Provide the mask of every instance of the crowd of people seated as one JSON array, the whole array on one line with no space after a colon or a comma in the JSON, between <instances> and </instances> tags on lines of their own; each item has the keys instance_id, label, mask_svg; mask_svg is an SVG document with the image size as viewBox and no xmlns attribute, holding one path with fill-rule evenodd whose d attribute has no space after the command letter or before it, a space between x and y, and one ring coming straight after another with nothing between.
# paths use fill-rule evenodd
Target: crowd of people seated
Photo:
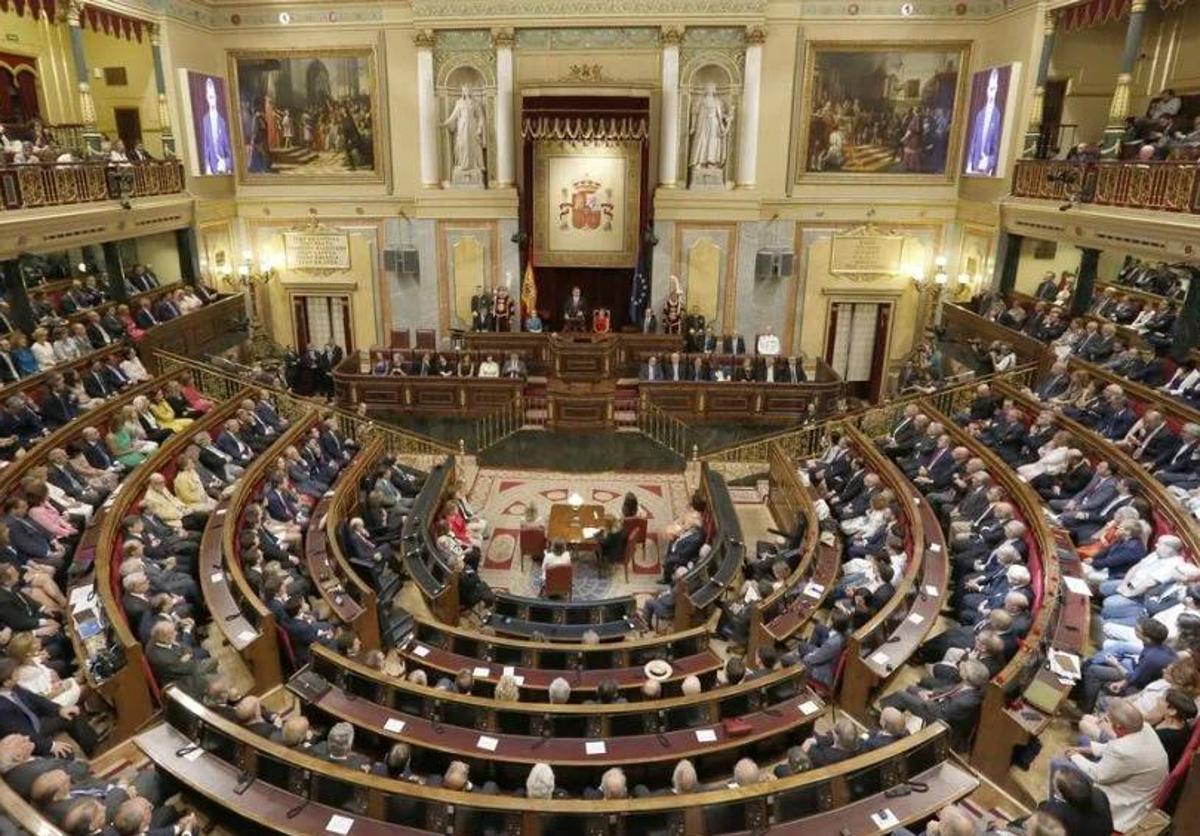
<instances>
[{"instance_id":1,"label":"crowd of people seated","mask_svg":"<svg viewBox=\"0 0 1200 836\"><path fill-rule=\"evenodd\" d=\"M1172 299L1182 299L1190 283L1192 272L1188 264L1170 264L1164 261L1152 262L1127 255L1114 280L1115 284L1148 293Z\"/></svg>"},{"instance_id":2,"label":"crowd of people seated","mask_svg":"<svg viewBox=\"0 0 1200 836\"><path fill-rule=\"evenodd\" d=\"M650 355L640 369L639 378L645 381L692 381L794 383L802 383L808 380L803 355L787 357L766 355L694 353L673 352L660 362L658 355Z\"/></svg>"},{"instance_id":3,"label":"crowd of people seated","mask_svg":"<svg viewBox=\"0 0 1200 836\"><path fill-rule=\"evenodd\" d=\"M1156 528L1154 510L1129 477L1118 474L1106 459L1091 460L1080 450L1080 440L1057 426L1056 412L1074 419L1132 457L1143 469L1188 503L1192 485L1198 485L1200 426L1186 425L1176 434L1156 409L1146 408L1138 415L1119 386L1098 388L1083 376L1070 377L1060 362L1029 393L1045 408L1030 419L1022 408L982 392L972 405L968 429L998 453L1041 497L1052 522L1067 532L1083 564L1083 578L1090 587L1101 626L1101 643L1094 655L1084 660L1072 695L1080 713L1078 743L1051 764L1050 791L1052 806L1092 797L1093 787L1103 794L1111 829L1127 830L1145 814L1192 736L1200 689L1195 658L1200 649L1200 567L1184 551L1181 539ZM988 511L975 505L991 532L972 553L954 546L956 572L965 569L964 554L977 554L976 569L1012 572L1023 553L1023 526L1010 520L1010 512L993 504ZM952 630L928 642L921 652L931 662L949 642L982 650L981 638L989 629L1014 646L1028 620L1024 606L995 622L993 609L974 631ZM1009 577L1001 607L1009 611L1014 578ZM968 605L975 600L969 592L960 599Z\"/></svg>"},{"instance_id":4,"label":"crowd of people seated","mask_svg":"<svg viewBox=\"0 0 1200 836\"><path fill-rule=\"evenodd\" d=\"M498 359L496 355L484 354L477 359L471 352L446 352L393 350L388 352L372 352L370 374L378 376L394 375L399 376L456 378L492 378L525 379L528 373L527 365L515 351L506 357Z\"/></svg>"},{"instance_id":5,"label":"crowd of people seated","mask_svg":"<svg viewBox=\"0 0 1200 836\"><path fill-rule=\"evenodd\" d=\"M1121 139L1122 157L1131 157L1143 161L1174 159L1195 159L1200 153L1200 116L1190 120L1180 117L1183 101L1174 89L1167 88L1151 99L1143 116L1130 116L1125 119L1125 130Z\"/></svg>"},{"instance_id":6,"label":"crowd of people seated","mask_svg":"<svg viewBox=\"0 0 1200 836\"><path fill-rule=\"evenodd\" d=\"M40 120L33 119L25 133L11 132L0 124L0 162L16 165L25 165L41 163L76 163L85 162L106 163L112 166L125 166L157 160L139 139L130 150L122 139L111 139L101 132L98 146L71 147L63 144Z\"/></svg>"}]
</instances>

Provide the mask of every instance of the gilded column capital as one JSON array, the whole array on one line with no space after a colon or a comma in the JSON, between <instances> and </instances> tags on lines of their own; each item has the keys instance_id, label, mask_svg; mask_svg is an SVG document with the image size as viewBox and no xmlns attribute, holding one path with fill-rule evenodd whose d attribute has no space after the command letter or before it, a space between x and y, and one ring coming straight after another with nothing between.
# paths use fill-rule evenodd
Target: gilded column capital
<instances>
[{"instance_id":1,"label":"gilded column capital","mask_svg":"<svg viewBox=\"0 0 1200 836\"><path fill-rule=\"evenodd\" d=\"M512 29L502 28L498 29L493 29L491 33L493 45L497 49L507 48L512 49L515 44L515 36Z\"/></svg>"},{"instance_id":2,"label":"gilded column capital","mask_svg":"<svg viewBox=\"0 0 1200 836\"><path fill-rule=\"evenodd\" d=\"M1130 13L1132 14L1145 12L1148 4L1148 0L1133 0L1130 7Z\"/></svg>"},{"instance_id":3,"label":"gilded column capital","mask_svg":"<svg viewBox=\"0 0 1200 836\"><path fill-rule=\"evenodd\" d=\"M767 36L766 27L759 25L754 25L747 28L746 33L746 42L748 46L764 44Z\"/></svg>"},{"instance_id":4,"label":"gilded column capital","mask_svg":"<svg viewBox=\"0 0 1200 836\"><path fill-rule=\"evenodd\" d=\"M662 28L660 35L660 44L664 47L678 47L682 40L683 32L680 28L673 26L667 26Z\"/></svg>"},{"instance_id":5,"label":"gilded column capital","mask_svg":"<svg viewBox=\"0 0 1200 836\"><path fill-rule=\"evenodd\" d=\"M65 14L67 23L71 26L80 28L84 4L81 0L70 0L66 7Z\"/></svg>"},{"instance_id":6,"label":"gilded column capital","mask_svg":"<svg viewBox=\"0 0 1200 836\"><path fill-rule=\"evenodd\" d=\"M1058 21L1058 14L1057 10L1049 10L1045 13L1044 22L1044 35L1052 35L1056 29Z\"/></svg>"},{"instance_id":7,"label":"gilded column capital","mask_svg":"<svg viewBox=\"0 0 1200 836\"><path fill-rule=\"evenodd\" d=\"M418 30L413 36L413 41L418 50L423 49L432 49L435 44L435 36L433 30Z\"/></svg>"},{"instance_id":8,"label":"gilded column capital","mask_svg":"<svg viewBox=\"0 0 1200 836\"><path fill-rule=\"evenodd\" d=\"M146 22L145 25L149 34L150 43L152 47L161 47L161 26L155 22Z\"/></svg>"}]
</instances>

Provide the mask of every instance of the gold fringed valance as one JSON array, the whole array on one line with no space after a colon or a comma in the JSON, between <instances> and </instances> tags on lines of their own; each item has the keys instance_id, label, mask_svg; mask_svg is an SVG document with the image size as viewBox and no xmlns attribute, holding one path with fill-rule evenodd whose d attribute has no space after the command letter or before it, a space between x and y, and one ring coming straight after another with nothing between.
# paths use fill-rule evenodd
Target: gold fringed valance
<instances>
[{"instance_id":1,"label":"gold fringed valance","mask_svg":"<svg viewBox=\"0 0 1200 836\"><path fill-rule=\"evenodd\" d=\"M522 137L527 140L583 141L594 142L641 140L649 139L649 128L647 117L603 117L587 116L573 117L540 116L525 118L522 123Z\"/></svg>"}]
</instances>

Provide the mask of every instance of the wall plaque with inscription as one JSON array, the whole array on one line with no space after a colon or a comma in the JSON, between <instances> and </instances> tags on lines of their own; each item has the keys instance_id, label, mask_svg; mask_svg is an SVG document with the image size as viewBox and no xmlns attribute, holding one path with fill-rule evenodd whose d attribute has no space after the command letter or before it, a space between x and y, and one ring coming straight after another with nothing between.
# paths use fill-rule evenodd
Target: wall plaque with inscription
<instances>
[{"instance_id":1,"label":"wall plaque with inscription","mask_svg":"<svg viewBox=\"0 0 1200 836\"><path fill-rule=\"evenodd\" d=\"M287 232L283 234L287 268L301 270L347 270L351 267L349 237L347 233L327 232Z\"/></svg>"},{"instance_id":2,"label":"wall plaque with inscription","mask_svg":"<svg viewBox=\"0 0 1200 836\"><path fill-rule=\"evenodd\" d=\"M860 234L836 235L832 237L830 274L882 275L895 275L901 272L904 238L899 236Z\"/></svg>"}]
</instances>

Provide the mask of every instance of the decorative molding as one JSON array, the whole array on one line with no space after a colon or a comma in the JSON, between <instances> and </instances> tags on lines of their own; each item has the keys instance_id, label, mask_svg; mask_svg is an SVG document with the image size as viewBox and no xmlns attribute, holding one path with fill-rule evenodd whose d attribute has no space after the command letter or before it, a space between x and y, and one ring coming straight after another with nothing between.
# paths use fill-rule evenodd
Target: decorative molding
<instances>
[{"instance_id":1,"label":"decorative molding","mask_svg":"<svg viewBox=\"0 0 1200 836\"><path fill-rule=\"evenodd\" d=\"M417 20L432 18L465 19L476 18L549 18L589 16L610 17L628 15L659 17L666 15L762 15L766 12L767 0L657 0L651 5L642 0L412 0L413 17Z\"/></svg>"},{"instance_id":2,"label":"decorative molding","mask_svg":"<svg viewBox=\"0 0 1200 836\"><path fill-rule=\"evenodd\" d=\"M593 64L573 64L569 66L568 71L561 80L574 83L595 83L605 80L602 66L597 63Z\"/></svg>"},{"instance_id":3,"label":"decorative molding","mask_svg":"<svg viewBox=\"0 0 1200 836\"><path fill-rule=\"evenodd\" d=\"M765 27L759 26L752 26L747 29L745 33L745 40L747 45L761 45L765 43L767 35Z\"/></svg>"},{"instance_id":4,"label":"decorative molding","mask_svg":"<svg viewBox=\"0 0 1200 836\"><path fill-rule=\"evenodd\" d=\"M439 52L471 52L488 51L493 47L493 33L486 29L470 29L468 30L439 30L435 32L436 48Z\"/></svg>"},{"instance_id":5,"label":"decorative molding","mask_svg":"<svg viewBox=\"0 0 1200 836\"><path fill-rule=\"evenodd\" d=\"M893 0L813 0L804 4L803 17L812 19L887 18L901 20L938 19L976 19L993 17L1009 11L1009 4L1004 0L924 0L912 4L912 13L906 14L900 10L903 5Z\"/></svg>"},{"instance_id":6,"label":"decorative molding","mask_svg":"<svg viewBox=\"0 0 1200 836\"><path fill-rule=\"evenodd\" d=\"M682 44L684 49L695 48L701 49L712 48L727 48L741 49L746 43L748 30L743 27L728 27L704 26L702 27L689 27L684 30Z\"/></svg>"},{"instance_id":7,"label":"decorative molding","mask_svg":"<svg viewBox=\"0 0 1200 836\"><path fill-rule=\"evenodd\" d=\"M430 30L418 30L413 36L413 42L417 49L433 49L436 43L436 39L434 33Z\"/></svg>"},{"instance_id":8,"label":"decorative molding","mask_svg":"<svg viewBox=\"0 0 1200 836\"><path fill-rule=\"evenodd\" d=\"M660 35L660 42L663 47L679 47L683 39L683 30L673 26L667 26L662 28Z\"/></svg>"},{"instance_id":9,"label":"decorative molding","mask_svg":"<svg viewBox=\"0 0 1200 836\"><path fill-rule=\"evenodd\" d=\"M560 51L578 52L582 51L612 50L621 51L635 49L655 50L659 46L659 30L653 27L569 27L565 28L523 28L515 31L516 47L521 50Z\"/></svg>"}]
</instances>

